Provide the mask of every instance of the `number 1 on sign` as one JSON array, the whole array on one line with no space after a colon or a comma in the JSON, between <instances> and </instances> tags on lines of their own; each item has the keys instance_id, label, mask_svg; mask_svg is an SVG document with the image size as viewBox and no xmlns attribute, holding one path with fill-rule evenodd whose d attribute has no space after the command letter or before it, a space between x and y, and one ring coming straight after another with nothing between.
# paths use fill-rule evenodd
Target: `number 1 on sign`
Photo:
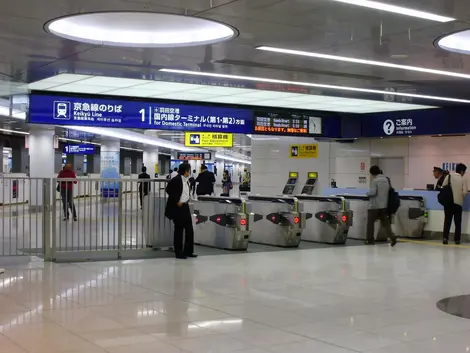
<instances>
[{"instance_id":1,"label":"number 1 on sign","mask_svg":"<svg viewBox=\"0 0 470 353\"><path fill-rule=\"evenodd\" d=\"M145 122L145 109L142 109L138 112L141 114L141 118L142 122Z\"/></svg>"}]
</instances>

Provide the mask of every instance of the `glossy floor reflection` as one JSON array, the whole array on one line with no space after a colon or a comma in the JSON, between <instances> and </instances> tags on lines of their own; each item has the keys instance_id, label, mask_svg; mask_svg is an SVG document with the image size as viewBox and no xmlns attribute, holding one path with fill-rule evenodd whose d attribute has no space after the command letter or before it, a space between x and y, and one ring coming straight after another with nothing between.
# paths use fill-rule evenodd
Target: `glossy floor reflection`
<instances>
[{"instance_id":1,"label":"glossy floor reflection","mask_svg":"<svg viewBox=\"0 0 470 353\"><path fill-rule=\"evenodd\" d=\"M442 298L470 293L470 257L467 249L451 248L413 244L400 244L393 249L386 245L371 247L360 246L200 257L194 260L180 261L165 259L75 264L51 264L19 257L13 261L2 259L0 265L8 269L0 278L0 353L188 353L224 353L229 352L252 353L284 352L295 353L379 353L466 352L470 350L470 321L450 315L436 308L436 302Z\"/></svg>"}]
</instances>

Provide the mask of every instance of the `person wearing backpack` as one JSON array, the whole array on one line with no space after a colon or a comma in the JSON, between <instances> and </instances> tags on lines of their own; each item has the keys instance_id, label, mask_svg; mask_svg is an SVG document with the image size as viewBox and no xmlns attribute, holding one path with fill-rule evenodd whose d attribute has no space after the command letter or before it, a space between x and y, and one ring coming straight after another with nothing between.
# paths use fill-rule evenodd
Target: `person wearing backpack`
<instances>
[{"instance_id":1,"label":"person wearing backpack","mask_svg":"<svg viewBox=\"0 0 470 353\"><path fill-rule=\"evenodd\" d=\"M455 226L454 242L458 245L461 241L461 229L463 205L466 196L468 192L468 187L466 179L462 177L465 175L467 169L466 165L460 163L456 165L455 172L448 175L445 179L442 185L441 193L444 194L449 187L452 192L446 200L442 200L442 194L440 202L443 201L444 211L445 216L443 234L443 244L447 245L448 243L451 225L453 219Z\"/></svg>"},{"instance_id":2,"label":"person wearing backpack","mask_svg":"<svg viewBox=\"0 0 470 353\"><path fill-rule=\"evenodd\" d=\"M369 203L367 224L366 245L375 245L374 228L376 220L379 220L382 228L383 228L391 242L392 247L397 244L396 236L392 233L390 215L397 210L389 208L397 208L396 205L390 205L389 200L390 190L395 195L396 193L391 186L390 180L382 174L380 168L377 166L371 166L370 171L372 179L370 191L366 194L369 198ZM395 200L390 200L393 204Z\"/></svg>"}]
</instances>

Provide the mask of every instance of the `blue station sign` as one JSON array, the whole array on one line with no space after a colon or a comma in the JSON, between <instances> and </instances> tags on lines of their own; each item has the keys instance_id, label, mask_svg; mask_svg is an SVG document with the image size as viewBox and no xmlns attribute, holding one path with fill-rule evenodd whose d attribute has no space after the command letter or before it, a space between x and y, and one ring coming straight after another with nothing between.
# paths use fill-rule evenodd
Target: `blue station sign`
<instances>
[{"instance_id":1,"label":"blue station sign","mask_svg":"<svg viewBox=\"0 0 470 353\"><path fill-rule=\"evenodd\" d=\"M454 108L440 108L417 110L368 114L361 115L361 135L353 137L392 137L422 135L455 134L470 133L470 120L468 117L469 110L459 107Z\"/></svg>"},{"instance_id":2,"label":"blue station sign","mask_svg":"<svg viewBox=\"0 0 470 353\"><path fill-rule=\"evenodd\" d=\"M87 126L117 128L127 128L190 131L207 132L251 133L253 125L253 112L249 109L242 109L211 106L203 106L167 103L156 101L121 100L96 97L84 97L49 95L38 94L32 93L30 97L29 116L29 123L38 124L47 124L77 126Z\"/></svg>"},{"instance_id":3,"label":"blue station sign","mask_svg":"<svg viewBox=\"0 0 470 353\"><path fill-rule=\"evenodd\" d=\"M95 147L94 145L82 144L68 144L64 146L64 153L67 154L82 155L86 155L95 154Z\"/></svg>"}]
</instances>

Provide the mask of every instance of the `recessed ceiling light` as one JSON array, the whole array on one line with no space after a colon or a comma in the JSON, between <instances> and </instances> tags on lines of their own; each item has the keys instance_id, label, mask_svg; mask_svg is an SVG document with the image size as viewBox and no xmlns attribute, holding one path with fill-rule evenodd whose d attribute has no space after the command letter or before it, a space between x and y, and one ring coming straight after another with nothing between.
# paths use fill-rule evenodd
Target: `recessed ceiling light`
<instances>
[{"instance_id":1,"label":"recessed ceiling light","mask_svg":"<svg viewBox=\"0 0 470 353\"><path fill-rule=\"evenodd\" d=\"M440 22L447 22L454 21L455 18L448 17L408 8L394 5L386 4L374 1L366 0L332 0L334 1L370 8L383 11L395 13L404 15L414 17Z\"/></svg>"},{"instance_id":2,"label":"recessed ceiling light","mask_svg":"<svg viewBox=\"0 0 470 353\"><path fill-rule=\"evenodd\" d=\"M295 50L265 46L260 46L255 49L285 54L311 57L330 60L354 63L368 65L386 67L419 72L440 75L455 77L461 78L470 79L470 75L455 72L412 66L395 64L391 63L376 61L355 58L332 55L319 53Z\"/></svg>"},{"instance_id":3,"label":"recessed ceiling light","mask_svg":"<svg viewBox=\"0 0 470 353\"><path fill-rule=\"evenodd\" d=\"M212 77L261 82L264 82L282 84L309 87L315 87L328 89L377 94L384 95L388 95L408 97L452 102L459 103L465 103L469 104L470 100L447 97L433 96L399 92L380 90L359 88L355 87L342 86L304 82L291 81L257 77L233 75L184 70L170 69L161 69L158 71L173 73L188 75Z\"/></svg>"},{"instance_id":4,"label":"recessed ceiling light","mask_svg":"<svg viewBox=\"0 0 470 353\"><path fill-rule=\"evenodd\" d=\"M232 39L238 35L238 31L232 27L222 23L202 18L171 14L147 12L98 12L92 13L78 14L59 18L49 21L45 26L46 31L63 38L75 41L99 45L126 47L144 47L148 48L163 47L180 47L212 44Z\"/></svg>"},{"instance_id":5,"label":"recessed ceiling light","mask_svg":"<svg viewBox=\"0 0 470 353\"><path fill-rule=\"evenodd\" d=\"M435 44L442 49L453 52L469 55L470 53L470 29L469 29L453 33L445 36L438 39Z\"/></svg>"}]
</instances>

